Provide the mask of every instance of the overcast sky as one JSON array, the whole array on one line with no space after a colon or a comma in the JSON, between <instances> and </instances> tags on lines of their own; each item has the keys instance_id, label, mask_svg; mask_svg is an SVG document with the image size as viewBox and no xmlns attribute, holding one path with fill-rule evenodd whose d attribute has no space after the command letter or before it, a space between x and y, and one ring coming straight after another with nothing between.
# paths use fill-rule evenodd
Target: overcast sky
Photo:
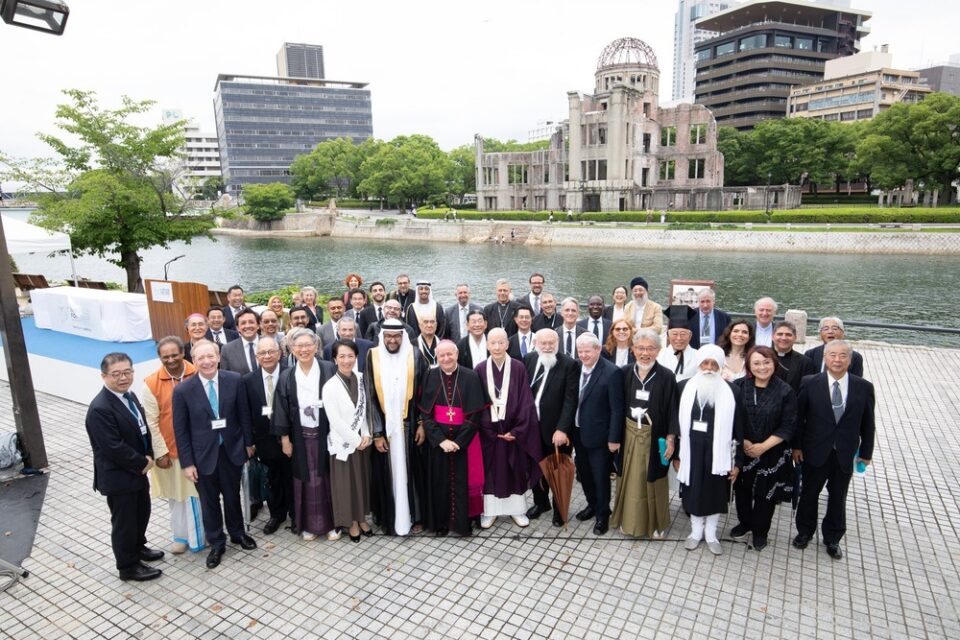
<instances>
[{"instance_id":1,"label":"overcast sky","mask_svg":"<svg viewBox=\"0 0 960 640\"><path fill-rule=\"evenodd\" d=\"M433 137L445 149L472 142L473 134L522 140L539 121L565 118L567 90L591 91L597 58L604 46L619 37L632 36L646 41L655 49L661 68L660 94L664 102L670 97L675 0L549 0L418 1L168 0L159 3L136 0L67 0L71 10L66 32L59 38L0 24L0 49L3 59L0 149L13 156L48 156L47 148L34 137L37 131L53 132L54 111L64 88L95 90L105 105L117 107L121 95L157 101L152 119L160 120L160 107L176 107L213 132L212 90L218 73L275 75L275 54L284 41L323 44L328 79L368 82L372 93L374 136L385 140L400 134L424 133ZM890 43L896 67L914 68L940 62L960 50L955 30L960 13L957 3L933 0L853 0L853 7L872 11L871 32L862 42L864 50Z\"/></svg>"}]
</instances>

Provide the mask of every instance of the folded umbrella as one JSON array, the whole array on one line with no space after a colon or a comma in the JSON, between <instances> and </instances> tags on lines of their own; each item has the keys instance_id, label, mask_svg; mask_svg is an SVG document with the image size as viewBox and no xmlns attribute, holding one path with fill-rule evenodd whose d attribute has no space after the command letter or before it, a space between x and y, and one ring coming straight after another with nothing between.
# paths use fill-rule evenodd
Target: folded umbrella
<instances>
[{"instance_id":1,"label":"folded umbrella","mask_svg":"<svg viewBox=\"0 0 960 640\"><path fill-rule=\"evenodd\" d=\"M575 467L570 455L560 453L559 448L556 444L554 453L546 457L539 462L540 467L553 495L558 513L566 526L569 511L575 474Z\"/></svg>"}]
</instances>

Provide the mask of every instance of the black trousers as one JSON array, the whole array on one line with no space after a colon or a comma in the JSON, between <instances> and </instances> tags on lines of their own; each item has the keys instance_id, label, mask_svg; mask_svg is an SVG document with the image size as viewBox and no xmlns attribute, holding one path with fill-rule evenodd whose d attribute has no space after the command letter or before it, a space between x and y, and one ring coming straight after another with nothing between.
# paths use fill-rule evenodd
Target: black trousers
<instances>
[{"instance_id":1,"label":"black trousers","mask_svg":"<svg viewBox=\"0 0 960 640\"><path fill-rule=\"evenodd\" d=\"M292 464L290 458L282 454L279 458L274 458L268 461L260 458L267 468L267 477L270 489L267 501L271 518L275 518L283 522L288 516L293 520L294 510Z\"/></svg>"},{"instance_id":2,"label":"black trousers","mask_svg":"<svg viewBox=\"0 0 960 640\"><path fill-rule=\"evenodd\" d=\"M145 488L135 492L106 496L111 515L111 542L118 570L132 569L140 563L139 552L140 548L146 545L145 533L151 512L151 503L149 489Z\"/></svg>"},{"instance_id":3,"label":"black trousers","mask_svg":"<svg viewBox=\"0 0 960 640\"><path fill-rule=\"evenodd\" d=\"M575 449L575 466L589 506L593 508L597 518L608 518L611 512L610 507L611 484L610 477L612 470L612 455L606 445L597 448L585 446L581 443L579 429L575 427L573 440Z\"/></svg>"},{"instance_id":4,"label":"black trousers","mask_svg":"<svg viewBox=\"0 0 960 640\"><path fill-rule=\"evenodd\" d=\"M852 473L842 471L835 451L832 451L824 465L817 467L811 465L806 462L802 462L802 489L796 515L796 526L799 534L811 536L815 533L818 515L819 496L825 485L828 492L827 510L821 525L822 541L826 544L839 543L845 532L845 502Z\"/></svg>"},{"instance_id":5,"label":"black trousers","mask_svg":"<svg viewBox=\"0 0 960 640\"><path fill-rule=\"evenodd\" d=\"M532 487L532 491L535 505L545 508L551 507L549 484L543 477ZM551 440L542 440L542 444L543 458L554 454L554 446ZM571 455L573 448L569 445L558 448L561 454ZM555 497L552 501L552 508L557 509Z\"/></svg>"},{"instance_id":6,"label":"black trousers","mask_svg":"<svg viewBox=\"0 0 960 640\"><path fill-rule=\"evenodd\" d=\"M753 486L756 468L748 472L741 472L734 486L735 501L739 522L750 530L755 537L765 538L768 534L776 504L761 495L754 495Z\"/></svg>"},{"instance_id":7,"label":"black trousers","mask_svg":"<svg viewBox=\"0 0 960 640\"><path fill-rule=\"evenodd\" d=\"M222 444L219 448L219 458L213 474L207 475L200 474L197 487L201 503L201 513L207 541L211 548L225 547L224 523L231 538L238 538L245 533L242 512L240 494L241 467L235 465L228 457ZM224 504L221 512L221 496Z\"/></svg>"}]
</instances>

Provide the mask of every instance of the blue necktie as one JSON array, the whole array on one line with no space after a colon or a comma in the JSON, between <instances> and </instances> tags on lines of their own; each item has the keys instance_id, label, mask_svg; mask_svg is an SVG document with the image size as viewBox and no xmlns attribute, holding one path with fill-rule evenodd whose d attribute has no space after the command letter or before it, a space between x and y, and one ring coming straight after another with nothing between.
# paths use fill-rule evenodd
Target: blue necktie
<instances>
[{"instance_id":1,"label":"blue necktie","mask_svg":"<svg viewBox=\"0 0 960 640\"><path fill-rule=\"evenodd\" d=\"M129 410L137 420L138 426L143 424L142 422L142 418L135 404L132 393L128 391L123 394L123 396L126 401ZM149 450L148 440L145 434L141 433L141 437L143 442L145 451Z\"/></svg>"},{"instance_id":2,"label":"blue necktie","mask_svg":"<svg viewBox=\"0 0 960 640\"><path fill-rule=\"evenodd\" d=\"M211 407L216 418L220 419L219 407L219 403L214 381L209 379L208 384L208 398ZM223 445L223 439L221 434L219 437L219 444Z\"/></svg>"},{"instance_id":3,"label":"blue necktie","mask_svg":"<svg viewBox=\"0 0 960 640\"><path fill-rule=\"evenodd\" d=\"M528 351L527 348L527 336L522 336L521 349L521 354L524 358L526 356Z\"/></svg>"}]
</instances>

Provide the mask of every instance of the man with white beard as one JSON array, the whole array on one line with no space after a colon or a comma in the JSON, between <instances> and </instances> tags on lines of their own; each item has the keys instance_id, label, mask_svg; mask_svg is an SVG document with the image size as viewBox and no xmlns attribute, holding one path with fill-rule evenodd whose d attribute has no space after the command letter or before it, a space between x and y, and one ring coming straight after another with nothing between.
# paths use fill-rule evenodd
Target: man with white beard
<instances>
[{"instance_id":1,"label":"man with white beard","mask_svg":"<svg viewBox=\"0 0 960 640\"><path fill-rule=\"evenodd\" d=\"M418 425L416 403L420 373L419 352L411 345L403 323L396 318L387 318L381 325L379 346L369 351L364 375L369 401L373 437L376 452L372 460L372 510L376 522L388 533L401 536L421 532L424 515L425 469L423 446L425 439L424 427Z\"/></svg>"},{"instance_id":2,"label":"man with white beard","mask_svg":"<svg viewBox=\"0 0 960 640\"><path fill-rule=\"evenodd\" d=\"M725 362L723 350L715 345L706 345L699 349L700 360L697 375L680 383L680 399L677 425L671 428L671 434L667 439L667 456L673 455L675 441L679 436L679 451L673 462L680 482L683 486L682 502L691 519L691 532L684 546L689 551L695 550L705 537L709 551L718 556L723 552L716 533L720 515L727 512L731 487L743 463L742 435L743 411L730 384L721 378L720 372Z\"/></svg>"},{"instance_id":3,"label":"man with white beard","mask_svg":"<svg viewBox=\"0 0 960 640\"><path fill-rule=\"evenodd\" d=\"M578 402L579 364L570 357L558 352L559 335L552 328L544 328L534 334L538 349L529 353L524 360L530 387L533 394L540 425L540 435L543 454L548 456L557 446L562 453L569 455L573 452L570 439ZM542 479L532 487L534 504L526 513L528 518L535 519L552 508L549 499L549 489L546 479ZM561 526L565 524L558 511L554 500L553 526Z\"/></svg>"}]
</instances>

